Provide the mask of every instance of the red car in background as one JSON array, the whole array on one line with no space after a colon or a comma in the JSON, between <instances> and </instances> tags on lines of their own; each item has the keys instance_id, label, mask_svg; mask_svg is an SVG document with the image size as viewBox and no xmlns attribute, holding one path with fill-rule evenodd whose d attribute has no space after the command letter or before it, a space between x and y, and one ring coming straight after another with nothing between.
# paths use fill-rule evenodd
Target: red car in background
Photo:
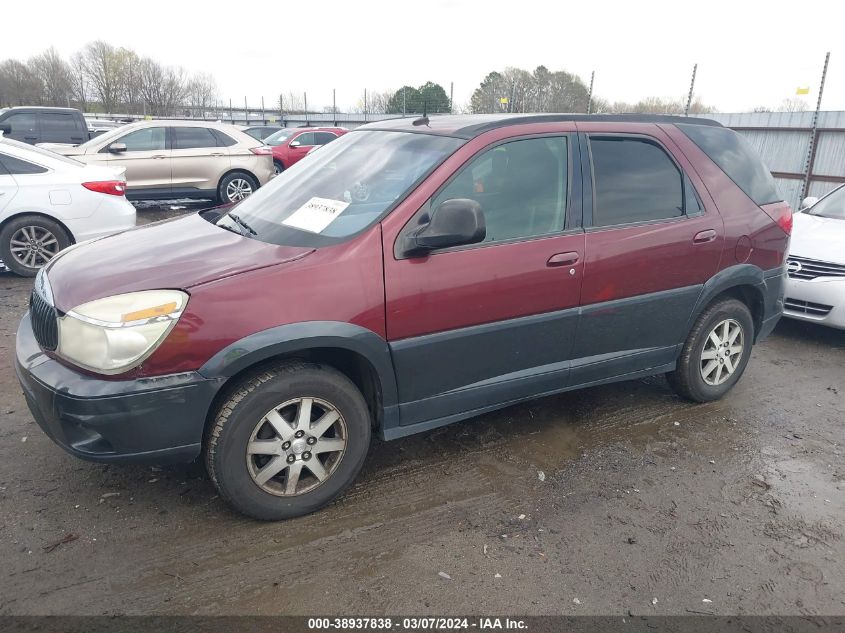
<instances>
[{"instance_id":1,"label":"red car in background","mask_svg":"<svg viewBox=\"0 0 845 633\"><path fill-rule=\"evenodd\" d=\"M305 127L301 128L283 128L264 139L265 143L273 148L273 160L276 174L280 173L303 158L307 153L316 147L324 145L329 142L346 133L348 129L336 127Z\"/></svg>"}]
</instances>

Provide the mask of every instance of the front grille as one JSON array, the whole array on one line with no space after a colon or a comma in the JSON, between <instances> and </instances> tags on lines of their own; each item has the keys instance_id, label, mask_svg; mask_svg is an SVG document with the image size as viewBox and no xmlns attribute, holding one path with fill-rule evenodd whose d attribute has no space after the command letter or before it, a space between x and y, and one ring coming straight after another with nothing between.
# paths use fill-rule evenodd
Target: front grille
<instances>
[{"instance_id":1,"label":"front grille","mask_svg":"<svg viewBox=\"0 0 845 633\"><path fill-rule=\"evenodd\" d=\"M58 330L57 321L58 315L56 309L46 301L33 289L30 298L30 315L33 332L37 341L42 348L53 351L57 348L58 342Z\"/></svg>"},{"instance_id":2,"label":"front grille","mask_svg":"<svg viewBox=\"0 0 845 633\"><path fill-rule=\"evenodd\" d=\"M833 306L816 303L790 298L785 298L785 309L794 312L815 316L826 316L831 310Z\"/></svg>"},{"instance_id":3,"label":"front grille","mask_svg":"<svg viewBox=\"0 0 845 633\"><path fill-rule=\"evenodd\" d=\"M789 277L797 279L809 280L819 277L845 277L845 265L815 260L807 258L790 256L787 261L787 269Z\"/></svg>"}]
</instances>

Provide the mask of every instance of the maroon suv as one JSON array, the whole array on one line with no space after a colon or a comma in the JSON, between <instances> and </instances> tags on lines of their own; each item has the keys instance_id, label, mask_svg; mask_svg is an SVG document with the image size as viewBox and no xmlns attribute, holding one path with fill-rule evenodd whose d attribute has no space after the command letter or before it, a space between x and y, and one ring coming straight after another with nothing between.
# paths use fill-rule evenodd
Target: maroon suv
<instances>
[{"instance_id":1,"label":"maroon suv","mask_svg":"<svg viewBox=\"0 0 845 633\"><path fill-rule=\"evenodd\" d=\"M663 373L682 397L701 402L722 397L742 376L754 344L770 332L782 313L785 258L792 213L777 193L771 176L738 134L711 121L671 117L540 115L437 117L370 124L346 134L235 206L163 222L67 249L40 272L17 336L17 371L34 418L54 441L76 456L96 461L191 461L201 454L221 495L244 513L263 519L280 519L314 511L338 495L360 472L373 432L388 440L424 431L524 400L586 386Z\"/></svg>"}]
</instances>

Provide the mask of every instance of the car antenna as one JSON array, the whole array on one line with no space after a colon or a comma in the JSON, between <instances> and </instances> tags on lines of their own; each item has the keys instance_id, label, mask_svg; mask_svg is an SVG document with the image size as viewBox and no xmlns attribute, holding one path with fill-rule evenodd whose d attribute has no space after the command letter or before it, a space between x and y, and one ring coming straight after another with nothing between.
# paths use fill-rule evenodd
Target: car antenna
<instances>
[{"instance_id":1,"label":"car antenna","mask_svg":"<svg viewBox=\"0 0 845 633\"><path fill-rule=\"evenodd\" d=\"M424 101L424 108L423 116L413 121L411 125L418 126L424 126L422 125L429 126L429 119L427 116L427 101Z\"/></svg>"}]
</instances>

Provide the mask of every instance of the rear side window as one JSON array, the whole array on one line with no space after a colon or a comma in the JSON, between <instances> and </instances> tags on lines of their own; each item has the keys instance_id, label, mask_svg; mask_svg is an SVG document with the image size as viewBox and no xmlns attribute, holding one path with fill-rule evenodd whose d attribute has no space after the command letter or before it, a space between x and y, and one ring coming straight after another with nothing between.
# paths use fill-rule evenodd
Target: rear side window
<instances>
[{"instance_id":1,"label":"rear side window","mask_svg":"<svg viewBox=\"0 0 845 633\"><path fill-rule=\"evenodd\" d=\"M211 133L213 134L217 142L217 145L221 147L228 147L238 144L235 140L223 132L216 129L210 128Z\"/></svg>"},{"instance_id":2,"label":"rear side window","mask_svg":"<svg viewBox=\"0 0 845 633\"><path fill-rule=\"evenodd\" d=\"M317 132L315 135L315 143L318 145L323 145L335 139L336 135L329 132Z\"/></svg>"},{"instance_id":3,"label":"rear side window","mask_svg":"<svg viewBox=\"0 0 845 633\"><path fill-rule=\"evenodd\" d=\"M783 200L778 192L773 177L758 156L744 138L732 130L723 127L689 124L678 124L677 127L683 132L703 151L758 205L762 205Z\"/></svg>"},{"instance_id":4,"label":"rear side window","mask_svg":"<svg viewBox=\"0 0 845 633\"><path fill-rule=\"evenodd\" d=\"M0 162L8 173L12 175L21 175L46 173L48 170L42 166L7 155L0 153Z\"/></svg>"},{"instance_id":5,"label":"rear side window","mask_svg":"<svg viewBox=\"0 0 845 633\"><path fill-rule=\"evenodd\" d=\"M45 137L56 137L69 138L73 136L81 136L81 131L77 125L75 117L71 114L55 113L46 113L41 113L42 135Z\"/></svg>"},{"instance_id":6,"label":"rear side window","mask_svg":"<svg viewBox=\"0 0 845 633\"><path fill-rule=\"evenodd\" d=\"M209 128L195 127L173 127L174 134L173 149L183 149L204 148L217 147L217 140Z\"/></svg>"},{"instance_id":7,"label":"rear side window","mask_svg":"<svg viewBox=\"0 0 845 633\"><path fill-rule=\"evenodd\" d=\"M683 177L678 168L661 147L645 139L595 136L590 138L595 195L593 226L608 226L681 217L684 213L684 194Z\"/></svg>"}]
</instances>

